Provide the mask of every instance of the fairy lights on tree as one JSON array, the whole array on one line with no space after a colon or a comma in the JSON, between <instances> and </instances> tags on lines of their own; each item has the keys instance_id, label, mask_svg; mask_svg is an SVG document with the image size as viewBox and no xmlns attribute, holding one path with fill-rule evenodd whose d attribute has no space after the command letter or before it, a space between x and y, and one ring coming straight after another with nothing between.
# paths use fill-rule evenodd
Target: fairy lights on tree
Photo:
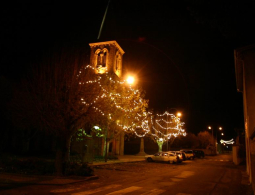
<instances>
[{"instance_id":1,"label":"fairy lights on tree","mask_svg":"<svg viewBox=\"0 0 255 195\"><path fill-rule=\"evenodd\" d=\"M143 137L147 135L152 136L154 141L156 141L159 147L159 151L162 151L162 147L165 142L180 135L186 136L186 132L183 128L185 122L181 122L180 117L174 115L167 112L167 111L162 114L158 114L154 115L150 112L146 112L146 108L148 107L148 101L143 98L143 94L140 90L132 88L130 85L126 85L126 81L121 81L116 75L107 73L106 74L98 75L95 79L84 82L80 82L80 85L91 84L96 84L101 89L101 93L95 99L87 101L85 97L80 99L82 103L86 107L90 106L105 119L105 129L107 129L107 134L105 131L103 135L107 136L108 144L114 138L119 135L120 132L132 133L139 137ZM85 70L89 69L94 70L92 66L88 65L83 69ZM103 100L105 104L96 104ZM81 69L80 74L83 73Z\"/></svg>"},{"instance_id":2,"label":"fairy lights on tree","mask_svg":"<svg viewBox=\"0 0 255 195\"><path fill-rule=\"evenodd\" d=\"M150 123L151 129L150 134L155 142L157 142L159 149L159 151L162 151L162 147L164 143L172 138L172 139L180 135L186 136L186 133L184 129L183 130L184 122L181 122L180 118L176 116L173 114L171 114L166 111L162 114L156 114L155 116L151 115L150 118Z\"/></svg>"},{"instance_id":3,"label":"fairy lights on tree","mask_svg":"<svg viewBox=\"0 0 255 195\"><path fill-rule=\"evenodd\" d=\"M98 118L100 118L100 124L104 130L105 142L107 142L105 147L107 148L107 145L122 132L130 133L134 133L138 136L144 136L148 131L148 123L146 120L146 109L148 106L148 100L143 99L144 95L142 91L137 89L133 88L124 81L122 81L114 74L107 73L105 74L97 74L95 79L79 83L81 86L86 85L96 85L100 90L100 92L96 98L87 100L85 96L81 98L81 102L85 107L92 107L95 112L99 114ZM94 70L93 66L88 65L80 71L77 77L79 78L81 74L85 71L89 71L93 72ZM137 130L141 129L142 127L143 131L138 133Z\"/></svg>"}]
</instances>

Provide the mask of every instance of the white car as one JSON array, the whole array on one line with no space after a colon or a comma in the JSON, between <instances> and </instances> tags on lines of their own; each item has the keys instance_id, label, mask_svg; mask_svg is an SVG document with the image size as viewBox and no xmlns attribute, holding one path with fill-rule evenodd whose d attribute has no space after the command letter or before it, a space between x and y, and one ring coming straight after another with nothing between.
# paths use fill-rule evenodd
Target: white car
<instances>
[{"instance_id":1,"label":"white car","mask_svg":"<svg viewBox=\"0 0 255 195\"><path fill-rule=\"evenodd\" d=\"M169 151L167 152L172 153L178 156L180 161L186 160L184 158L185 153L184 155L184 152L178 151Z\"/></svg>"},{"instance_id":2,"label":"white car","mask_svg":"<svg viewBox=\"0 0 255 195\"><path fill-rule=\"evenodd\" d=\"M174 163L181 162L178 156L173 153L169 152L159 152L153 155L147 155L145 156L145 160L147 160L149 162L154 162L152 161L159 162L163 162Z\"/></svg>"},{"instance_id":3,"label":"white car","mask_svg":"<svg viewBox=\"0 0 255 195\"><path fill-rule=\"evenodd\" d=\"M187 160L188 159L193 160L195 158L195 154L194 154L193 150L182 150L180 151L185 152Z\"/></svg>"}]
</instances>

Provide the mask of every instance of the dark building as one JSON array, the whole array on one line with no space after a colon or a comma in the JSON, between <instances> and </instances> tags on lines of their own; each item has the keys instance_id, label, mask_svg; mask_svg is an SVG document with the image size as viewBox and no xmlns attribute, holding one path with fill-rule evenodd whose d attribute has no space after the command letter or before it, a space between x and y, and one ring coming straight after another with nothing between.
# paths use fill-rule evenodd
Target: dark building
<instances>
[{"instance_id":1,"label":"dark building","mask_svg":"<svg viewBox=\"0 0 255 195\"><path fill-rule=\"evenodd\" d=\"M247 172L249 176L250 181L252 184L254 191L255 189L255 45L239 48L234 51L235 64L236 76L237 91L243 93L243 106L245 130L246 156L246 160Z\"/></svg>"}]
</instances>

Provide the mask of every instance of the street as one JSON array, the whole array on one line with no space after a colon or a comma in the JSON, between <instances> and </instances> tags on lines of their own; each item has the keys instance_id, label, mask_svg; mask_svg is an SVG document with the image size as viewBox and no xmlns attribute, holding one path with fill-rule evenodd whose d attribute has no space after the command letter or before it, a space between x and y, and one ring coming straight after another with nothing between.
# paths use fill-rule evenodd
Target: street
<instances>
[{"instance_id":1,"label":"street","mask_svg":"<svg viewBox=\"0 0 255 195\"><path fill-rule=\"evenodd\" d=\"M216 156L207 156L202 159L188 160L178 164L157 163L153 162L149 163L145 161L95 166L95 174L99 176L98 180L94 180L72 184L58 186L54 185L38 185L16 186L16 188L0 191L0 194L61 194L84 195L93 194L97 195L114 194L130 194L134 195L139 194L151 194L155 195L160 194L187 195L191 194L195 195L216 194L232 194L249 194L249 186L242 184L243 180L242 175L244 171L244 166L235 166L231 160L232 155L220 155Z\"/></svg>"}]
</instances>

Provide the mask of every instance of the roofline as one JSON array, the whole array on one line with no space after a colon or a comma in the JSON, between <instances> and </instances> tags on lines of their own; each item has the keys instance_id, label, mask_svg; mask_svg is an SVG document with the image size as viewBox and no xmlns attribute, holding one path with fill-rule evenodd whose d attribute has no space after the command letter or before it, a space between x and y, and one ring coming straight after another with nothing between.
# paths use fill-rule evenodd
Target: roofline
<instances>
[{"instance_id":1,"label":"roofline","mask_svg":"<svg viewBox=\"0 0 255 195\"><path fill-rule=\"evenodd\" d=\"M124 51L120 46L115 40L111 41L101 42L93 43L89 43L90 47L92 47L102 45L107 45L110 44L108 45L112 44L116 46L120 51L122 55L125 53Z\"/></svg>"}]
</instances>

